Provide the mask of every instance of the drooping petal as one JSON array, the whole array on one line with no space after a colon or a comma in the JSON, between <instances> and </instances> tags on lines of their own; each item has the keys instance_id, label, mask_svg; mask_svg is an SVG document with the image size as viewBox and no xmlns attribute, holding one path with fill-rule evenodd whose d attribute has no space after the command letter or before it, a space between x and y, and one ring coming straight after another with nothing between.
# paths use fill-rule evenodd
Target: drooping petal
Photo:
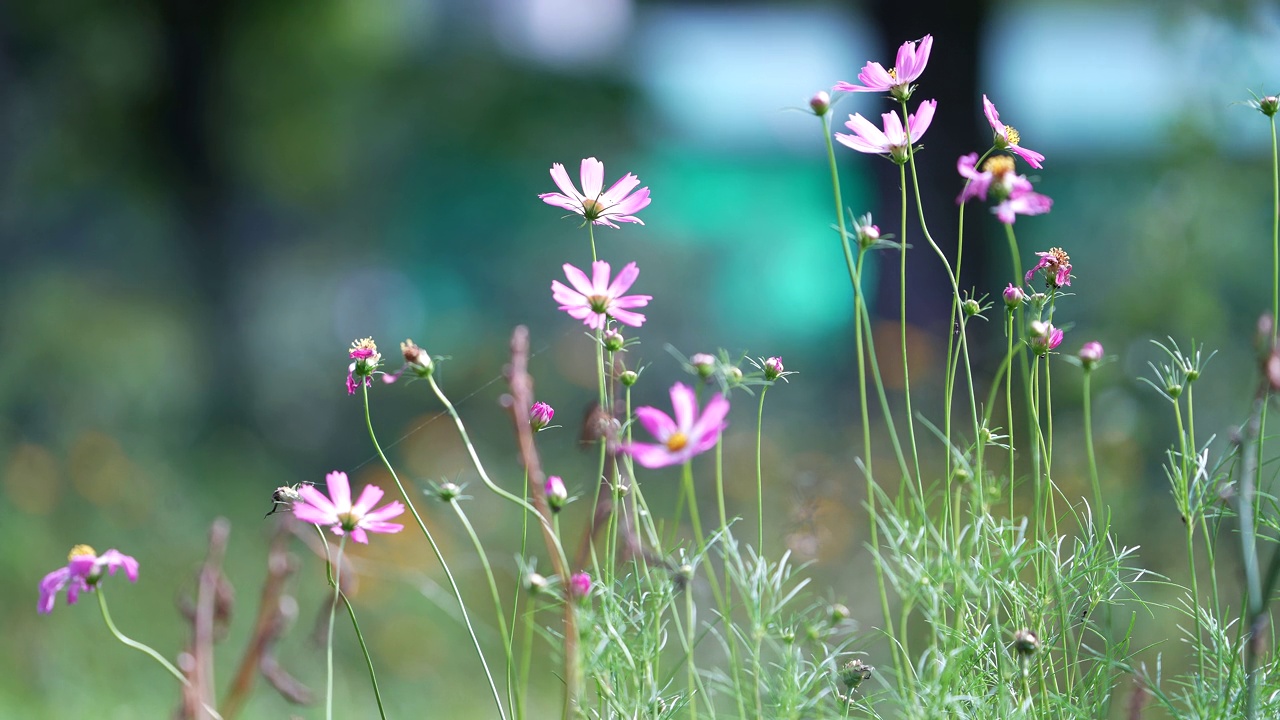
<instances>
[{"instance_id":1,"label":"drooping petal","mask_svg":"<svg viewBox=\"0 0 1280 720\"><path fill-rule=\"evenodd\" d=\"M871 143L859 136L842 133L834 133L836 141L859 152L871 154L878 154L887 152L886 146Z\"/></svg>"},{"instance_id":2,"label":"drooping petal","mask_svg":"<svg viewBox=\"0 0 1280 720\"><path fill-rule=\"evenodd\" d=\"M294 515L299 521L310 524L319 525L329 525L338 522L338 518L335 512L327 512L307 502L295 502L291 508Z\"/></svg>"},{"instance_id":3,"label":"drooping petal","mask_svg":"<svg viewBox=\"0 0 1280 720\"><path fill-rule=\"evenodd\" d=\"M646 320L646 316L642 314L616 308L612 308L609 314L620 323L633 327L641 327ZM647 296L629 296L632 297L643 297L647 298Z\"/></svg>"},{"instance_id":4,"label":"drooping petal","mask_svg":"<svg viewBox=\"0 0 1280 720\"><path fill-rule=\"evenodd\" d=\"M592 156L583 160L581 164L581 178L583 196L588 199L598 199L603 185L604 167L603 163Z\"/></svg>"},{"instance_id":5,"label":"drooping petal","mask_svg":"<svg viewBox=\"0 0 1280 720\"><path fill-rule=\"evenodd\" d=\"M38 613L47 614L51 612L54 606L58 592L64 587L72 576L71 572L66 566L48 573L42 580L39 587Z\"/></svg>"},{"instance_id":6,"label":"drooping petal","mask_svg":"<svg viewBox=\"0 0 1280 720\"><path fill-rule=\"evenodd\" d=\"M1035 169L1042 169L1045 156L1042 154L1022 147L1018 145L1010 145L1009 151L1022 158Z\"/></svg>"},{"instance_id":7,"label":"drooping petal","mask_svg":"<svg viewBox=\"0 0 1280 720\"><path fill-rule=\"evenodd\" d=\"M389 534L397 533L403 530L404 526L400 524L378 521L366 522L362 523L362 527L369 532Z\"/></svg>"}]
</instances>

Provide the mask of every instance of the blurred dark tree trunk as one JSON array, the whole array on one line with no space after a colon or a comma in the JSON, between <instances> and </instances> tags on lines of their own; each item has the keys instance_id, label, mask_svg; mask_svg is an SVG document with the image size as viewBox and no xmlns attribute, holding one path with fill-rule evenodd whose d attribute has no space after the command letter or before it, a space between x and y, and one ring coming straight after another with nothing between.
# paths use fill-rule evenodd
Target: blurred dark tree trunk
<instances>
[{"instance_id":1,"label":"blurred dark tree trunk","mask_svg":"<svg viewBox=\"0 0 1280 720\"><path fill-rule=\"evenodd\" d=\"M932 33L934 44L930 62L909 105L913 113L922 100L937 99L938 111L916 157L919 169L920 193L932 238L954 264L958 232L956 198L962 186L954 166L959 155L986 148L979 126L984 126L978 80L982 31L990 10L990 0L923 0L913 3L876 0L868 7L876 24L876 33L886 44L884 57L871 58L891 67L900 44ZM907 259L908 290L907 321L936 338L946 338L951 293L945 270L921 232L914 198L909 194L907 241L911 247ZM896 232L901 204L898 168L889 162L875 163L879 201L878 224L888 232ZM984 277L982 223L974 222L972 212L966 226L966 261L962 266L961 289L993 287L993 278ZM896 256L883 257L876 307L881 318L896 325L899 309L899 263ZM930 358L929 366L938 366L942 357ZM911 187L910 172L906 183Z\"/></svg>"},{"instance_id":2,"label":"blurred dark tree trunk","mask_svg":"<svg viewBox=\"0 0 1280 720\"><path fill-rule=\"evenodd\" d=\"M165 70L157 90L152 135L157 139L160 175L170 182L169 194L179 214L175 242L183 249L185 265L181 270L189 280L204 334L200 344L209 355L209 387L217 389L210 396L208 427L244 420L247 396L245 379L257 354L241 349L242 337L237 324L233 292L236 269L234 241L230 231L230 183L216 157L218 75L223 65L227 25L236 4L231 0L192 2L184 0L158 0L159 15L163 27Z\"/></svg>"}]
</instances>

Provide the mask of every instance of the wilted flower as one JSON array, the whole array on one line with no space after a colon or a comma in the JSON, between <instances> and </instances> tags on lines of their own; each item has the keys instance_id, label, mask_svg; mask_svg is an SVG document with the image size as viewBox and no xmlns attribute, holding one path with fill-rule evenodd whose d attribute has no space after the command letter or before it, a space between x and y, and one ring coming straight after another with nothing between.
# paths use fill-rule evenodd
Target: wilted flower
<instances>
[{"instance_id":1,"label":"wilted flower","mask_svg":"<svg viewBox=\"0 0 1280 720\"><path fill-rule=\"evenodd\" d=\"M399 345L406 364L405 368L419 377L426 377L432 374L434 367L434 362L431 356L423 349L415 344L412 339L407 339Z\"/></svg>"},{"instance_id":2,"label":"wilted flower","mask_svg":"<svg viewBox=\"0 0 1280 720\"><path fill-rule=\"evenodd\" d=\"M1013 643L1013 647L1018 654L1024 656L1029 656L1035 654L1040 648L1040 642L1036 634L1027 629L1020 629L1014 634Z\"/></svg>"},{"instance_id":3,"label":"wilted flower","mask_svg":"<svg viewBox=\"0 0 1280 720\"><path fill-rule=\"evenodd\" d=\"M866 664L862 659L855 659L846 663L841 669L839 674L841 682L851 691L856 688L864 681L870 678L874 670L873 666Z\"/></svg>"},{"instance_id":4,"label":"wilted flower","mask_svg":"<svg viewBox=\"0 0 1280 720\"><path fill-rule=\"evenodd\" d=\"M555 414L554 410L549 404L539 401L534 403L530 410L530 425L535 432L547 428L550 424Z\"/></svg>"},{"instance_id":5,"label":"wilted flower","mask_svg":"<svg viewBox=\"0 0 1280 720\"><path fill-rule=\"evenodd\" d=\"M980 172L975 167L979 156L975 152L958 158L957 169L960 175L968 181L957 200L957 204L961 204L972 198L987 200L989 195L997 204L992 210L1003 224L1014 224L1017 215L1038 215L1048 212L1052 206L1053 199L1035 192L1031 183L1026 177L1015 173L1013 159L1006 155L998 155L988 158Z\"/></svg>"},{"instance_id":6,"label":"wilted flower","mask_svg":"<svg viewBox=\"0 0 1280 720\"><path fill-rule=\"evenodd\" d=\"M568 499L567 489L561 477L552 475L547 478L544 485L544 492L548 505L553 512L559 512L564 506Z\"/></svg>"},{"instance_id":7,"label":"wilted flower","mask_svg":"<svg viewBox=\"0 0 1280 720\"><path fill-rule=\"evenodd\" d=\"M809 101L809 106L815 115L822 116L829 111L831 102L829 93L825 91L819 91L812 96Z\"/></svg>"},{"instance_id":8,"label":"wilted flower","mask_svg":"<svg viewBox=\"0 0 1280 720\"><path fill-rule=\"evenodd\" d=\"M371 377L378 368L381 357L372 338L366 338L353 341L348 357L354 361L350 364L346 385L349 394L354 394L362 382L366 388L371 384Z\"/></svg>"},{"instance_id":9,"label":"wilted flower","mask_svg":"<svg viewBox=\"0 0 1280 720\"><path fill-rule=\"evenodd\" d=\"M1003 297L1006 307L1010 309L1017 309L1026 299L1026 293L1020 287L1014 286L1010 283L1003 292Z\"/></svg>"},{"instance_id":10,"label":"wilted flower","mask_svg":"<svg viewBox=\"0 0 1280 720\"><path fill-rule=\"evenodd\" d=\"M597 261L592 264L592 278L588 279L584 272L570 264L564 264L563 269L573 288L568 287L558 281L552 281L553 299L562 304L559 308L595 330L603 330L609 316L619 322L634 327L640 327L645 321L645 316L628 309L646 306L653 296L645 295L623 295L633 284L638 276L638 269L635 262L628 263L610 284L611 267L607 261Z\"/></svg>"},{"instance_id":11,"label":"wilted flower","mask_svg":"<svg viewBox=\"0 0 1280 720\"><path fill-rule=\"evenodd\" d=\"M588 573L580 572L570 576L568 585L570 593L574 598L584 598L590 593L592 586L592 581Z\"/></svg>"},{"instance_id":12,"label":"wilted flower","mask_svg":"<svg viewBox=\"0 0 1280 720\"><path fill-rule=\"evenodd\" d=\"M927 65L933 40L932 35L927 35L919 41L919 49L915 41L905 42L898 50L894 67L887 70L878 62L868 62L859 74L857 79L863 84L857 85L843 81L834 86L836 90L851 92L890 92L894 98L903 101L909 99L914 88L911 84L918 79Z\"/></svg>"},{"instance_id":13,"label":"wilted flower","mask_svg":"<svg viewBox=\"0 0 1280 720\"><path fill-rule=\"evenodd\" d=\"M1030 326L1031 335L1029 342L1032 349L1038 355L1046 355L1061 344L1063 337L1063 330L1054 327L1050 322L1033 321Z\"/></svg>"},{"instance_id":14,"label":"wilted flower","mask_svg":"<svg viewBox=\"0 0 1280 720\"><path fill-rule=\"evenodd\" d=\"M594 224L618 228L617 222L644 224L633 214L650 204L650 192L648 187L631 192L640 181L635 175L628 173L602 194L604 171L604 164L594 157L581 160L580 177L583 189L580 193L570 179L564 166L554 162L550 172L561 193L542 193L538 197L548 204L575 212Z\"/></svg>"},{"instance_id":15,"label":"wilted flower","mask_svg":"<svg viewBox=\"0 0 1280 720\"><path fill-rule=\"evenodd\" d=\"M329 525L332 532L338 535L350 534L352 539L363 544L368 542L367 532L396 533L403 529L403 525L385 522L404 513L404 507L399 501L394 501L376 510L371 509L383 497L383 491L375 485L366 485L358 500L352 505L349 482L345 472L335 471L326 476L328 496L309 484L298 488L303 501L293 504L293 514L301 521L317 525Z\"/></svg>"},{"instance_id":16,"label":"wilted flower","mask_svg":"<svg viewBox=\"0 0 1280 720\"><path fill-rule=\"evenodd\" d=\"M1037 152L1019 146L1020 136L1017 130L1011 126L1001 123L996 107L988 100L987 96L983 95L984 113L995 134L995 144L997 148L1010 151L1027 161L1033 168L1041 169L1044 156Z\"/></svg>"},{"instance_id":17,"label":"wilted flower","mask_svg":"<svg viewBox=\"0 0 1280 720\"><path fill-rule=\"evenodd\" d=\"M907 133L897 112L882 113L884 125L883 131L859 114L851 115L845 126L854 134L834 133L837 141L857 151L864 153L886 155L896 163L901 164L907 162L909 154ZM918 142L930 126L937 104L936 100L922 101L916 112L909 116L907 126L912 144Z\"/></svg>"},{"instance_id":18,"label":"wilted flower","mask_svg":"<svg viewBox=\"0 0 1280 720\"><path fill-rule=\"evenodd\" d=\"M1029 283L1036 272L1043 270L1047 287L1058 288L1070 286L1071 271L1070 256L1060 248L1052 248L1047 252L1039 252L1035 254L1041 258L1036 265L1026 273L1024 281Z\"/></svg>"},{"instance_id":19,"label":"wilted flower","mask_svg":"<svg viewBox=\"0 0 1280 720\"><path fill-rule=\"evenodd\" d=\"M1104 349L1100 342L1095 341L1091 341L1084 344L1078 353L1078 357L1083 368L1089 370L1096 366L1104 357Z\"/></svg>"},{"instance_id":20,"label":"wilted flower","mask_svg":"<svg viewBox=\"0 0 1280 720\"><path fill-rule=\"evenodd\" d=\"M75 545L69 553L67 565L49 573L43 578L39 586L38 612L45 615L51 612L59 592L66 588L67 604L75 604L80 593L91 591L105 575L113 575L122 566L131 583L137 581L139 565L133 557L125 555L114 549L109 550L98 556L92 547L85 545Z\"/></svg>"},{"instance_id":21,"label":"wilted flower","mask_svg":"<svg viewBox=\"0 0 1280 720\"><path fill-rule=\"evenodd\" d=\"M724 419L729 409L729 402L719 393L714 394L703 412L699 414L696 392L680 382L671 387L670 393L675 419L656 408L646 406L636 409L636 418L659 442L655 444L633 442L623 446L622 451L632 455L637 462L646 468L659 468L684 462L716 445L723 429L728 426Z\"/></svg>"}]
</instances>

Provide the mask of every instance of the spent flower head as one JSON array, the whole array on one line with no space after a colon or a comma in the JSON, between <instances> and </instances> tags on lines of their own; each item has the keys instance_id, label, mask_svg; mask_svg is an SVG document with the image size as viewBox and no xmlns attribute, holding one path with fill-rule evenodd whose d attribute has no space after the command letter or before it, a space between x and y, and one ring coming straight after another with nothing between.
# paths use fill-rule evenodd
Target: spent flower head
<instances>
[{"instance_id":1,"label":"spent flower head","mask_svg":"<svg viewBox=\"0 0 1280 720\"><path fill-rule=\"evenodd\" d=\"M898 165L907 163L911 152L908 143L908 133L911 146L920 141L930 126L936 109L937 100L922 101L915 113L909 115L905 131L900 115L896 112L882 113L883 131L859 114L851 115L845 125L854 134L834 133L837 141L859 152L886 156Z\"/></svg>"},{"instance_id":2,"label":"spent flower head","mask_svg":"<svg viewBox=\"0 0 1280 720\"><path fill-rule=\"evenodd\" d=\"M349 353L349 358L353 361L350 365L346 385L349 394L354 394L363 382L365 387L371 386L371 378L378 368L381 358L377 350L376 344L371 337L353 341Z\"/></svg>"},{"instance_id":3,"label":"spent flower head","mask_svg":"<svg viewBox=\"0 0 1280 720\"><path fill-rule=\"evenodd\" d=\"M122 567L131 582L137 582L139 566L137 560L114 549L108 550L99 556L89 545L76 545L69 552L67 565L45 575L40 583L37 611L42 614L51 613L58 594L65 588L68 605L75 604L80 594L93 590L106 575L113 575Z\"/></svg>"},{"instance_id":4,"label":"spent flower head","mask_svg":"<svg viewBox=\"0 0 1280 720\"><path fill-rule=\"evenodd\" d=\"M562 163L554 163L549 173L561 192L540 194L539 198L546 203L577 213L593 224L619 228L616 223L630 223L645 224L634 214L650 204L650 192L648 186L632 192L640 180L629 172L603 193L604 164L593 157L582 160L580 168L581 192L575 187Z\"/></svg>"},{"instance_id":5,"label":"spent flower head","mask_svg":"<svg viewBox=\"0 0 1280 720\"><path fill-rule=\"evenodd\" d=\"M836 90L848 92L889 92L896 100L907 101L916 87L912 83L920 77L928 62L933 40L932 35L925 35L921 40L904 42L898 50L894 67L886 70L879 62L868 62L862 69L858 76L860 85L842 81L835 86Z\"/></svg>"},{"instance_id":6,"label":"spent flower head","mask_svg":"<svg viewBox=\"0 0 1280 720\"><path fill-rule=\"evenodd\" d=\"M305 485L298 489L302 500L293 505L293 514L301 521L317 525L328 525L333 533L339 535L350 534L352 539L365 545L368 541L367 532L396 533L403 529L403 525L391 523L386 521L403 514L404 506L398 501L393 501L376 510L372 509L383 496L383 492L378 486L366 485L356 503L352 504L349 482L345 472L335 471L326 476L328 497L313 486Z\"/></svg>"},{"instance_id":7,"label":"spent flower head","mask_svg":"<svg viewBox=\"0 0 1280 720\"><path fill-rule=\"evenodd\" d=\"M400 372L408 371L419 377L424 378L432 374L434 367L434 360L424 349L420 347L411 339L407 339L400 344L401 352L406 364Z\"/></svg>"},{"instance_id":8,"label":"spent flower head","mask_svg":"<svg viewBox=\"0 0 1280 720\"><path fill-rule=\"evenodd\" d=\"M843 665L839 673L840 681L847 689L851 691L857 688L866 680L870 678L875 668L860 659L853 659Z\"/></svg>"},{"instance_id":9,"label":"spent flower head","mask_svg":"<svg viewBox=\"0 0 1280 720\"><path fill-rule=\"evenodd\" d=\"M653 297L646 295L623 295L635 282L639 272L635 262L628 263L610 283L611 269L608 262L598 260L592 264L592 277L588 278L583 271L568 263L563 265L564 271L573 288L566 286L558 281L552 281L553 299L561 304L559 308L593 329L602 331L606 326L608 317L631 327L639 327L645 322L645 316L630 309L646 306Z\"/></svg>"},{"instance_id":10,"label":"spent flower head","mask_svg":"<svg viewBox=\"0 0 1280 720\"><path fill-rule=\"evenodd\" d=\"M675 416L674 419L659 409L648 406L637 408L635 417L658 442L654 443L633 442L622 446L621 451L631 455L639 464L647 468L659 468L682 463L715 446L727 424L725 418L729 409L729 402L719 393L714 394L703 411L699 412L696 391L681 383L677 383L669 390Z\"/></svg>"},{"instance_id":11,"label":"spent flower head","mask_svg":"<svg viewBox=\"0 0 1280 720\"><path fill-rule=\"evenodd\" d=\"M1052 207L1053 199L1034 191L1032 183L1023 175L1016 175L1013 158L1006 155L996 155L987 159L979 171L976 166L979 157L976 152L961 156L957 162L957 171L967 182L957 200L957 204L962 204L970 199L979 198L985 201L989 197L998 204L991 210L1004 224L1014 224L1017 215L1037 215L1047 213Z\"/></svg>"},{"instance_id":12,"label":"spent flower head","mask_svg":"<svg viewBox=\"0 0 1280 720\"><path fill-rule=\"evenodd\" d=\"M1044 158L1042 154L1020 146L1020 135L1016 129L1001 122L995 106L984 93L983 98L984 114L993 130L995 146L999 149L1009 151L1022 158L1035 169L1041 169Z\"/></svg>"},{"instance_id":13,"label":"spent flower head","mask_svg":"<svg viewBox=\"0 0 1280 720\"><path fill-rule=\"evenodd\" d=\"M1030 283L1033 276L1043 269L1046 286L1050 288L1059 288L1071 285L1071 267L1069 255L1060 248L1055 247L1046 252L1037 252L1036 254L1040 259L1036 265L1027 272L1023 282Z\"/></svg>"}]
</instances>

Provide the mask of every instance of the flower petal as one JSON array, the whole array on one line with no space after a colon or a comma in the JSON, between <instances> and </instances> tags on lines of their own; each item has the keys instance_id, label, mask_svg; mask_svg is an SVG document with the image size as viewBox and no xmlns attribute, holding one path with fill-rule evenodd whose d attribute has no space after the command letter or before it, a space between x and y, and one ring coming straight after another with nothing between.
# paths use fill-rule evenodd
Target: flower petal
<instances>
[{"instance_id":1,"label":"flower petal","mask_svg":"<svg viewBox=\"0 0 1280 720\"><path fill-rule=\"evenodd\" d=\"M380 523L403 514L405 510L405 506L398 501L392 501L386 505L365 515L361 524L367 527Z\"/></svg>"},{"instance_id":2,"label":"flower petal","mask_svg":"<svg viewBox=\"0 0 1280 720\"><path fill-rule=\"evenodd\" d=\"M638 267L635 262L631 262L622 268L612 283L608 285L607 294L613 298L618 298L630 288L634 283L638 276ZM608 265L605 263L605 277L607 282L608 274Z\"/></svg>"},{"instance_id":3,"label":"flower petal","mask_svg":"<svg viewBox=\"0 0 1280 720\"><path fill-rule=\"evenodd\" d=\"M697 417L698 410L696 392L691 388L681 383L676 383L670 390L670 396L672 403L676 425L680 431L689 434Z\"/></svg>"},{"instance_id":4,"label":"flower petal","mask_svg":"<svg viewBox=\"0 0 1280 720\"><path fill-rule=\"evenodd\" d=\"M664 412L656 408L648 406L636 408L635 414L637 419L649 434L661 442L665 442L678 429L674 420Z\"/></svg>"},{"instance_id":5,"label":"flower petal","mask_svg":"<svg viewBox=\"0 0 1280 720\"><path fill-rule=\"evenodd\" d=\"M564 166L559 163L553 163L550 173L553 180L557 186L566 197L571 198L578 201L580 207L583 196L576 188L570 179Z\"/></svg>"},{"instance_id":6,"label":"flower petal","mask_svg":"<svg viewBox=\"0 0 1280 720\"><path fill-rule=\"evenodd\" d=\"M1008 148L1011 152L1021 157L1030 165L1036 169L1043 169L1042 163L1045 158L1043 154L1024 148L1018 145L1012 145Z\"/></svg>"},{"instance_id":7,"label":"flower petal","mask_svg":"<svg viewBox=\"0 0 1280 720\"><path fill-rule=\"evenodd\" d=\"M326 475L326 486L334 507L339 514L351 510L351 498L349 481L345 472L335 471Z\"/></svg>"},{"instance_id":8,"label":"flower petal","mask_svg":"<svg viewBox=\"0 0 1280 720\"><path fill-rule=\"evenodd\" d=\"M567 263L563 265L563 270L567 278L576 290L584 296L593 294L594 290L589 279L583 271L570 264Z\"/></svg>"},{"instance_id":9,"label":"flower petal","mask_svg":"<svg viewBox=\"0 0 1280 720\"><path fill-rule=\"evenodd\" d=\"M302 499L303 503L294 503L295 510L304 504L312 507L329 517L336 517L338 510L327 496L312 485L303 485L297 489Z\"/></svg>"},{"instance_id":10,"label":"flower petal","mask_svg":"<svg viewBox=\"0 0 1280 720\"><path fill-rule=\"evenodd\" d=\"M672 454L665 445L634 442L621 447L621 451L630 454L638 464L647 468L654 469L669 466L677 463L681 460Z\"/></svg>"},{"instance_id":11,"label":"flower petal","mask_svg":"<svg viewBox=\"0 0 1280 720\"><path fill-rule=\"evenodd\" d=\"M638 185L640 181L634 174L628 173L617 181L601 196L600 200L607 210L617 204L627 197L628 193Z\"/></svg>"},{"instance_id":12,"label":"flower petal","mask_svg":"<svg viewBox=\"0 0 1280 720\"><path fill-rule=\"evenodd\" d=\"M1007 130L1002 122L1001 124L997 109L984 93L983 102L984 114L994 132L1001 137L1007 139Z\"/></svg>"},{"instance_id":13,"label":"flower petal","mask_svg":"<svg viewBox=\"0 0 1280 720\"><path fill-rule=\"evenodd\" d=\"M614 308L610 310L609 315L620 323L633 327L641 327L646 320L646 316L642 314L620 309ZM630 296L633 297L645 297L643 296Z\"/></svg>"},{"instance_id":14,"label":"flower petal","mask_svg":"<svg viewBox=\"0 0 1280 720\"><path fill-rule=\"evenodd\" d=\"M592 156L583 160L580 169L584 198L596 200L600 195L603 184L604 164Z\"/></svg>"},{"instance_id":15,"label":"flower petal","mask_svg":"<svg viewBox=\"0 0 1280 720\"><path fill-rule=\"evenodd\" d=\"M352 513L358 517L365 517L383 496L384 492L380 487L371 484L364 487L361 494L352 509Z\"/></svg>"},{"instance_id":16,"label":"flower petal","mask_svg":"<svg viewBox=\"0 0 1280 720\"><path fill-rule=\"evenodd\" d=\"M923 136L930 126L935 113L937 101L932 99L931 100L923 101L915 113L909 119L909 125L911 132L911 139L913 143L919 141Z\"/></svg>"},{"instance_id":17,"label":"flower petal","mask_svg":"<svg viewBox=\"0 0 1280 720\"><path fill-rule=\"evenodd\" d=\"M592 263L592 275L591 292L587 294L609 294L609 281L611 273L611 269L610 265L607 261L599 260Z\"/></svg>"}]
</instances>

